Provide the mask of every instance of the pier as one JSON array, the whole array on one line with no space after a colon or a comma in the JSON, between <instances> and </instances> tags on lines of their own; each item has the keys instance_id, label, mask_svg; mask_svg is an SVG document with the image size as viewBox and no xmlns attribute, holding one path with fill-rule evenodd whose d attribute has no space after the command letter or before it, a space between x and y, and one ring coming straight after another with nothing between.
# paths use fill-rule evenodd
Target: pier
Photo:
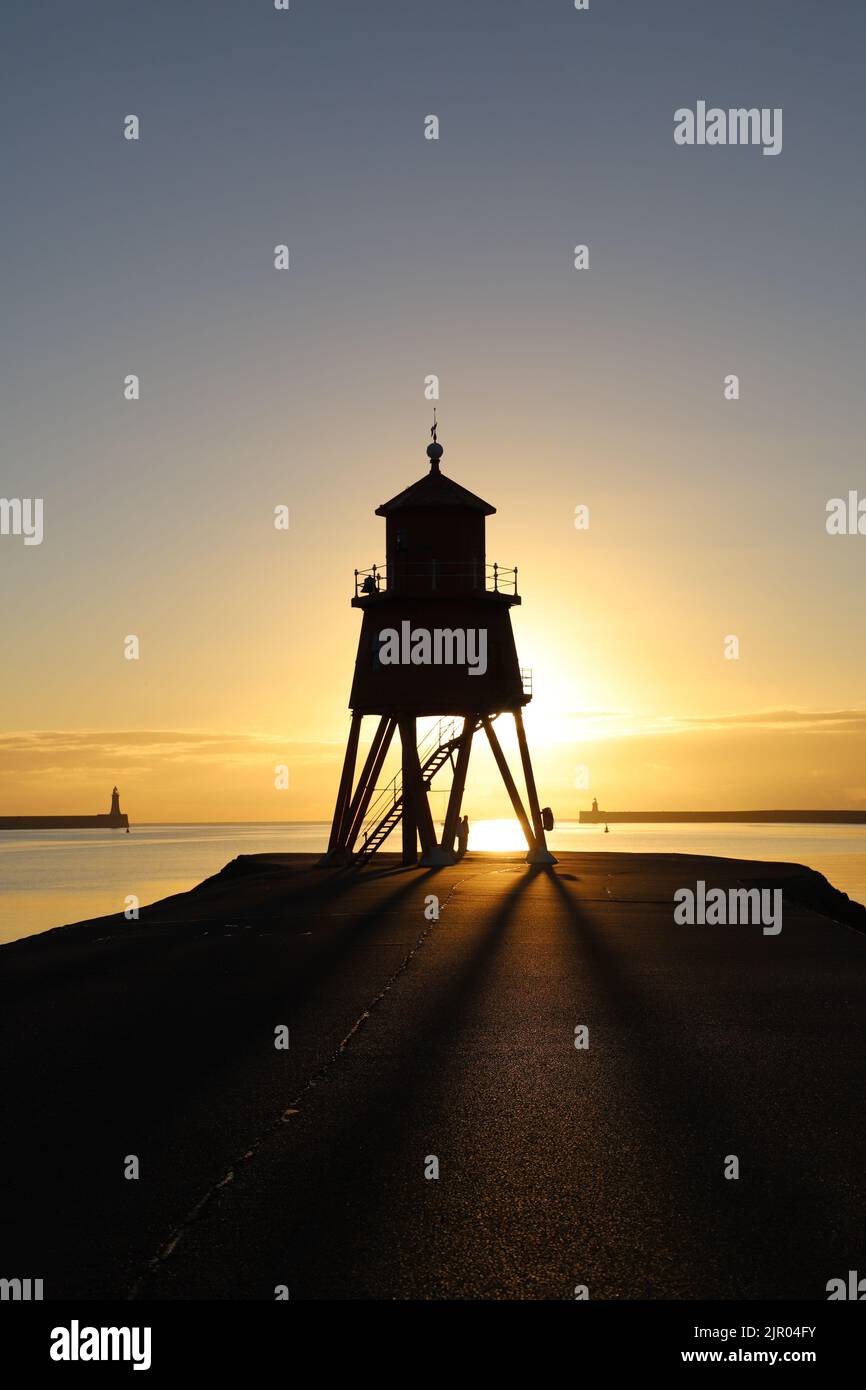
<instances>
[{"instance_id":1,"label":"pier","mask_svg":"<svg viewBox=\"0 0 866 1390\"><path fill-rule=\"evenodd\" d=\"M594 805L593 809L580 811L579 824L675 824L684 823L707 824L819 824L866 825L866 810L756 810L732 811L602 811Z\"/></svg>"},{"instance_id":2,"label":"pier","mask_svg":"<svg viewBox=\"0 0 866 1390\"><path fill-rule=\"evenodd\" d=\"M129 829L128 815L120 810L118 787L113 788L110 811L104 814L63 816L22 816L0 817L0 831L26 830L99 828L112 829Z\"/></svg>"}]
</instances>

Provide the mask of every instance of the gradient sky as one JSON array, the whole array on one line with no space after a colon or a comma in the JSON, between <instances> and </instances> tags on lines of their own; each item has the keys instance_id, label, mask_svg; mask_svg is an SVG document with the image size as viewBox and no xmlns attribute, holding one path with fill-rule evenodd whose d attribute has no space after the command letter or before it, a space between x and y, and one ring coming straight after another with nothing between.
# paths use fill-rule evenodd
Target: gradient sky
<instances>
[{"instance_id":1,"label":"gradient sky","mask_svg":"<svg viewBox=\"0 0 866 1390\"><path fill-rule=\"evenodd\" d=\"M333 806L360 615L349 607L353 570L384 558L384 526L372 510L425 471L430 411L423 378L439 374L443 470L499 508L488 524L488 558L520 566L524 606L514 614L521 663L533 667L537 696L527 715L545 801L564 819L595 794L610 807L866 805L863 579L866 538L826 535L826 500L866 486L863 458L863 274L866 7L858 0L592 0L589 13L546 0L295 1L286 15L264 0L4 5L2 47L2 495L45 497L45 541L37 548L0 536L4 624L0 694L0 812L100 810L115 779L133 820L327 817ZM784 108L784 150L675 147L673 111L697 103ZM507 813L484 755L470 776L469 814ZM142 400L123 400L125 373L141 375ZM290 765L290 791L273 790L274 763ZM289 243L291 270L273 270L273 246ZM128 112L142 120L138 144L121 138ZM589 243L590 270L573 270L573 246ZM125 634L140 636L141 661L123 660ZM723 377L740 375L741 400L723 400ZM277 503L292 509L288 534L271 524ZM575 504L590 506L590 531L573 529ZM442 122L438 143L422 138L428 113ZM723 638L740 638L741 660L724 660ZM575 789L575 767L589 767L589 791Z\"/></svg>"}]
</instances>

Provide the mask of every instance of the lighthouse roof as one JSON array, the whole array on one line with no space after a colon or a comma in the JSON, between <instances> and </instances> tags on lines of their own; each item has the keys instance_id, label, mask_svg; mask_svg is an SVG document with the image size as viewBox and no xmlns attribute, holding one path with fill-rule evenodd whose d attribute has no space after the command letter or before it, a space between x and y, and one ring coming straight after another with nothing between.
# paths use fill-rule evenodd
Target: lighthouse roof
<instances>
[{"instance_id":1,"label":"lighthouse roof","mask_svg":"<svg viewBox=\"0 0 866 1390\"><path fill-rule=\"evenodd\" d=\"M497 509L438 470L438 458L433 458L430 472L376 509L376 515L385 516L402 509L453 507L480 511L486 515L493 515Z\"/></svg>"}]
</instances>

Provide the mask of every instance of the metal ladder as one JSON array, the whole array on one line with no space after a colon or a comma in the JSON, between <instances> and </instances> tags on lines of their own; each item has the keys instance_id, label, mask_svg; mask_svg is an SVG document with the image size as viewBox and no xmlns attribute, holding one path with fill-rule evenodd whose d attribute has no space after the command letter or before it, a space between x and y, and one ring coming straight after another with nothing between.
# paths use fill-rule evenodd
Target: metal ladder
<instances>
[{"instance_id":1,"label":"metal ladder","mask_svg":"<svg viewBox=\"0 0 866 1390\"><path fill-rule=\"evenodd\" d=\"M368 862L401 820L403 803L402 774L398 772L372 804L361 832L365 836L362 845L354 854L357 862ZM423 783L428 787L438 772L450 758L460 739L456 719L439 721L418 744L419 758ZM436 735L432 752L429 747L431 733ZM474 728L481 727L479 720Z\"/></svg>"}]
</instances>

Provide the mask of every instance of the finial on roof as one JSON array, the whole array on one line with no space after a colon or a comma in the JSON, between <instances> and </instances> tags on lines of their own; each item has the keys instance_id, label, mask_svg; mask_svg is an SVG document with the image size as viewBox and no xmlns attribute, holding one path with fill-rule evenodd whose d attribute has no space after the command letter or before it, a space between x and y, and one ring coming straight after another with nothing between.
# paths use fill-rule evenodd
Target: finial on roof
<instances>
[{"instance_id":1,"label":"finial on roof","mask_svg":"<svg viewBox=\"0 0 866 1390\"><path fill-rule=\"evenodd\" d=\"M431 461L431 472L435 473L439 473L439 462L444 452L443 446L440 445L437 440L437 432L438 428L436 416L436 409L434 406L433 419L433 424L431 430L431 434L433 442L428 446L426 452L428 457Z\"/></svg>"}]
</instances>

